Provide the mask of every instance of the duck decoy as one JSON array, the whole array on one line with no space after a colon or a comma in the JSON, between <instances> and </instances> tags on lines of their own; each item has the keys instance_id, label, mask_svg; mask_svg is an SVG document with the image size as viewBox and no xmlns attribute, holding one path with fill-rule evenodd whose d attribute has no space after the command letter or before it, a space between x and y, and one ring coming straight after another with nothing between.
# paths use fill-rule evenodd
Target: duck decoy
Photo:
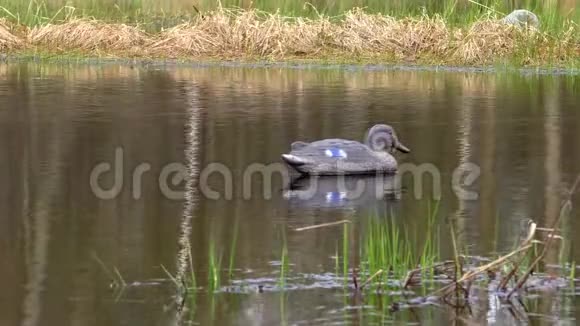
<instances>
[{"instance_id":1,"label":"duck decoy","mask_svg":"<svg viewBox=\"0 0 580 326\"><path fill-rule=\"evenodd\" d=\"M341 139L326 139L309 143L298 141L291 144L291 153L282 155L283 160L290 166L302 174L317 175L344 175L377 173L394 174L397 170L397 161L392 155L396 149L408 154L410 150L399 141L393 128L385 124L379 124L370 128L366 134L364 144L356 141Z\"/></svg>"}]
</instances>

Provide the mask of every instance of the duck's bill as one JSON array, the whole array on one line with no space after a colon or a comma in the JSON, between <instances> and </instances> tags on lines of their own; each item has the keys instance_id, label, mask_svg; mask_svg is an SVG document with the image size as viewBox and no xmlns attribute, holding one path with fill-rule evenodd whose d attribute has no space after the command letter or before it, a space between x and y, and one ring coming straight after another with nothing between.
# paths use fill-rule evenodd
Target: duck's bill
<instances>
[{"instance_id":1,"label":"duck's bill","mask_svg":"<svg viewBox=\"0 0 580 326\"><path fill-rule=\"evenodd\" d=\"M401 152L406 153L410 153L410 149L403 145L404 144L398 143L396 147L396 149L400 151Z\"/></svg>"}]
</instances>

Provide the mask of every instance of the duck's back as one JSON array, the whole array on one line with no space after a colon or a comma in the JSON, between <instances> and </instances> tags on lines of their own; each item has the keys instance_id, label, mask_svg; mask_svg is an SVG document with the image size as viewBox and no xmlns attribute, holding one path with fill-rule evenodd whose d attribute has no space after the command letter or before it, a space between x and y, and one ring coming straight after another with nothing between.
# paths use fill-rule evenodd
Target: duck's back
<instances>
[{"instance_id":1,"label":"duck's back","mask_svg":"<svg viewBox=\"0 0 580 326\"><path fill-rule=\"evenodd\" d=\"M323 140L317 141L311 143L297 151L299 155L304 155L318 157L325 160L335 160L339 159L343 161L360 162L367 162L376 159L376 154L366 146L356 141L340 139L327 139Z\"/></svg>"},{"instance_id":2,"label":"duck's back","mask_svg":"<svg viewBox=\"0 0 580 326\"><path fill-rule=\"evenodd\" d=\"M390 154L383 152L375 152L362 143L355 141L340 139L327 139L308 143L300 143L290 154L300 157L303 161L308 163L296 168L302 172L322 174L355 173L367 173L380 171L385 172L391 172L396 170L396 161Z\"/></svg>"}]
</instances>

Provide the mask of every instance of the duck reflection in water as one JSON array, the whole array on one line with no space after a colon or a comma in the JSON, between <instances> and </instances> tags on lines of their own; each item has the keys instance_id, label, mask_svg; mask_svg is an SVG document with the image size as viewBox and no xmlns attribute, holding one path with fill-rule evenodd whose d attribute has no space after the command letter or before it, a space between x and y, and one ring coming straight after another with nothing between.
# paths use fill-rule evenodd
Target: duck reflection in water
<instances>
[{"instance_id":1,"label":"duck reflection in water","mask_svg":"<svg viewBox=\"0 0 580 326\"><path fill-rule=\"evenodd\" d=\"M337 208L350 208L376 206L377 205L381 206L386 202L390 202L397 201L400 197L400 189L396 184L396 175L377 175L375 176L303 176L299 177L293 181L285 192L284 197L289 201L291 206L300 207Z\"/></svg>"}]
</instances>

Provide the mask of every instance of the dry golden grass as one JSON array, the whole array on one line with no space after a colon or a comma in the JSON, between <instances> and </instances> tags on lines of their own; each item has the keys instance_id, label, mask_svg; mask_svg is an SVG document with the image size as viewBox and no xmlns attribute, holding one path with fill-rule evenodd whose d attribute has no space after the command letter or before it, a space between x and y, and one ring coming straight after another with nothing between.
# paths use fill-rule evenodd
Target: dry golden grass
<instances>
[{"instance_id":1,"label":"dry golden grass","mask_svg":"<svg viewBox=\"0 0 580 326\"><path fill-rule=\"evenodd\" d=\"M9 23L4 20L0 19L0 50L6 50L18 48L22 47L22 40L11 32L11 28Z\"/></svg>"},{"instance_id":2,"label":"dry golden grass","mask_svg":"<svg viewBox=\"0 0 580 326\"><path fill-rule=\"evenodd\" d=\"M497 59L506 57L508 55L513 53L520 42L525 42L524 33L518 29L512 26L503 24L496 21L488 20L474 23L465 33L465 35L457 35L457 46L453 56L459 61L471 64L486 62L493 58Z\"/></svg>"},{"instance_id":3,"label":"dry golden grass","mask_svg":"<svg viewBox=\"0 0 580 326\"><path fill-rule=\"evenodd\" d=\"M110 51L120 51L134 53L138 53L145 48L148 38L147 34L136 27L130 26L123 24L114 24L104 23L96 20L80 19L73 19L62 24L58 24L54 25L50 24L32 28L27 35L27 43L33 46L41 46L49 49L66 50L72 50L93 52Z\"/></svg>"},{"instance_id":4,"label":"dry golden grass","mask_svg":"<svg viewBox=\"0 0 580 326\"><path fill-rule=\"evenodd\" d=\"M365 55L380 55L389 54L401 59L413 58L421 54L436 55L445 54L451 42L449 31L441 17L398 20L388 16L366 14L359 9L346 13L344 20L339 22L331 22L328 18L322 17L313 20L304 18L290 19L274 14L264 14L251 10L237 15L230 12L220 11L186 24L175 27L159 35L159 40L151 46L155 53L179 55L232 56L253 56L282 58L286 56L315 56L321 54L334 54L350 56Z\"/></svg>"},{"instance_id":5,"label":"dry golden grass","mask_svg":"<svg viewBox=\"0 0 580 326\"><path fill-rule=\"evenodd\" d=\"M252 10L248 11L234 12L221 10L199 18L190 23L180 25L161 33L158 37L158 41L152 44L152 50L156 53L177 55L234 56L282 57L287 55L304 54L312 54L322 49L325 30L332 30L332 26L328 20L324 18L313 20L301 18L290 20L276 14L265 14Z\"/></svg>"},{"instance_id":6,"label":"dry golden grass","mask_svg":"<svg viewBox=\"0 0 580 326\"><path fill-rule=\"evenodd\" d=\"M366 13L358 9L347 12L340 21L321 16L315 19L293 18L251 10L229 10L221 9L198 17L190 22L153 34L148 34L138 27L84 19L74 19L55 25L45 25L26 30L21 37L17 37L4 25L0 24L0 50L24 47L54 52L73 51L93 55L138 56L193 59L208 58L254 59L261 58L281 60L297 58L355 60L362 58L379 61L385 59L395 62L431 63L474 65L489 64L506 58L521 64L562 64L577 59L580 46L578 25L570 22L568 30L556 36L537 31L519 29L490 19L483 20L465 28L451 27L440 16L398 19L387 16Z\"/></svg>"},{"instance_id":7,"label":"dry golden grass","mask_svg":"<svg viewBox=\"0 0 580 326\"><path fill-rule=\"evenodd\" d=\"M374 54L389 53L400 59L414 59L422 55L428 55L432 56L443 55L447 53L452 42L451 34L444 21L438 16L434 17L410 18L399 20L392 17L377 15L370 15L356 9L346 14L344 23L340 25L340 32L336 41L340 43L341 49L354 53L370 53Z\"/></svg>"}]
</instances>

